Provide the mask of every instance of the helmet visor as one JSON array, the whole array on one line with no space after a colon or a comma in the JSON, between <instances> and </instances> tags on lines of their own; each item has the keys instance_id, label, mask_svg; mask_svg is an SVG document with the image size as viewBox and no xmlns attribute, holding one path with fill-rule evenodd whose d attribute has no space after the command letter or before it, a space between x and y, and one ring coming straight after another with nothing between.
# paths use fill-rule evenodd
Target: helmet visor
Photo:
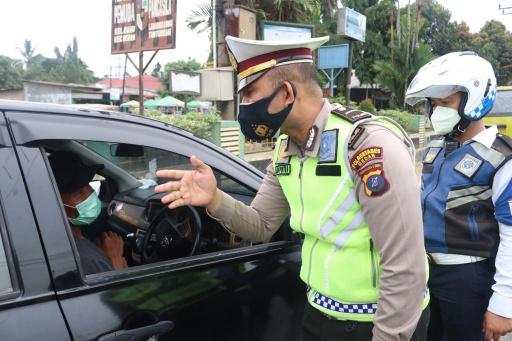
<instances>
[{"instance_id":1,"label":"helmet visor","mask_svg":"<svg viewBox=\"0 0 512 341\"><path fill-rule=\"evenodd\" d=\"M467 92L467 90L465 87L457 85L433 85L419 90L409 89L406 95L406 103L412 106L423 100L425 100L428 98L444 98L448 97L453 94L460 91Z\"/></svg>"}]
</instances>

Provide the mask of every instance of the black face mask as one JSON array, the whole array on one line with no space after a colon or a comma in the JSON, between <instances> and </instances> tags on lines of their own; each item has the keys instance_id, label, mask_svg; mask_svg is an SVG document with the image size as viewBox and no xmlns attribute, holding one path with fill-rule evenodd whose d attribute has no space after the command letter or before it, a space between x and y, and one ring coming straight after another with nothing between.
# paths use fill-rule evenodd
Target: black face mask
<instances>
[{"instance_id":1,"label":"black face mask","mask_svg":"<svg viewBox=\"0 0 512 341\"><path fill-rule=\"evenodd\" d=\"M271 95L250 104L240 104L238 120L240 124L241 130L244 135L251 140L260 141L273 136L281 126L292 109L294 102L289 104L286 108L276 113L268 113L268 107L281 88L280 85ZM294 85L290 82L294 96L296 96L296 91Z\"/></svg>"}]
</instances>

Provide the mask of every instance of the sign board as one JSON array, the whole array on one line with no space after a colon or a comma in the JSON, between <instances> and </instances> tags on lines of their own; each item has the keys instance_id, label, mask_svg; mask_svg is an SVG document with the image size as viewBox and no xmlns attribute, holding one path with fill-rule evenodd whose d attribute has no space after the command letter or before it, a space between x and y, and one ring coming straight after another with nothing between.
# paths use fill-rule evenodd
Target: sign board
<instances>
[{"instance_id":1,"label":"sign board","mask_svg":"<svg viewBox=\"0 0 512 341\"><path fill-rule=\"evenodd\" d=\"M115 88L111 88L110 91L110 100L113 101L119 101L121 96L121 89Z\"/></svg>"},{"instance_id":2,"label":"sign board","mask_svg":"<svg viewBox=\"0 0 512 341\"><path fill-rule=\"evenodd\" d=\"M273 22L269 21L262 23L262 32L263 40L272 41L285 40L289 40L308 39L313 37L314 26L281 22Z\"/></svg>"},{"instance_id":3,"label":"sign board","mask_svg":"<svg viewBox=\"0 0 512 341\"><path fill-rule=\"evenodd\" d=\"M201 96L197 99L201 101L230 101L234 100L234 71L232 67L220 67L218 68L204 69L199 71L201 74Z\"/></svg>"},{"instance_id":4,"label":"sign board","mask_svg":"<svg viewBox=\"0 0 512 341\"><path fill-rule=\"evenodd\" d=\"M318 69L329 69L348 68L349 52L349 44L342 44L340 45L323 46L318 49Z\"/></svg>"},{"instance_id":5,"label":"sign board","mask_svg":"<svg viewBox=\"0 0 512 341\"><path fill-rule=\"evenodd\" d=\"M349 8L344 7L338 10L337 34L353 39L365 42L366 22L366 16L363 15Z\"/></svg>"},{"instance_id":6,"label":"sign board","mask_svg":"<svg viewBox=\"0 0 512 341\"><path fill-rule=\"evenodd\" d=\"M112 54L136 52L152 50L171 49L175 48L176 36L176 4L177 0L112 0L112 17L111 50Z\"/></svg>"},{"instance_id":7,"label":"sign board","mask_svg":"<svg viewBox=\"0 0 512 341\"><path fill-rule=\"evenodd\" d=\"M197 72L181 71L171 71L170 76L170 87L169 91L174 94L181 94L199 96L201 93L201 73Z\"/></svg>"}]
</instances>

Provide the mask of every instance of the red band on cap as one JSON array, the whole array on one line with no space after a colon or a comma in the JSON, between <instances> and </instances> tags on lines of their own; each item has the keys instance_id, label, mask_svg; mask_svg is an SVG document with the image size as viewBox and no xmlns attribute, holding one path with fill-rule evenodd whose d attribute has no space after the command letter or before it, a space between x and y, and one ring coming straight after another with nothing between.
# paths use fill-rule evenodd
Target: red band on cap
<instances>
[{"instance_id":1,"label":"red band on cap","mask_svg":"<svg viewBox=\"0 0 512 341\"><path fill-rule=\"evenodd\" d=\"M238 67L238 74L252 67L268 61L274 59L279 59L287 57L300 56L308 56L312 57L312 51L307 48L292 48L294 49L281 50L261 55L251 58L241 62L239 62Z\"/></svg>"}]
</instances>

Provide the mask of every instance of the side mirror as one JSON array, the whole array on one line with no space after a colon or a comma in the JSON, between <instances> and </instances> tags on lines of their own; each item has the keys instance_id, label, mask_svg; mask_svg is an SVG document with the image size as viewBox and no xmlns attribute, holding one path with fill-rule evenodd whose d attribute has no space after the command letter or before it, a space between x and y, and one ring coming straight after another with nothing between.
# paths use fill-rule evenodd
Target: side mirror
<instances>
[{"instance_id":1,"label":"side mirror","mask_svg":"<svg viewBox=\"0 0 512 341\"><path fill-rule=\"evenodd\" d=\"M142 146L138 145L126 144L121 143L117 144L118 143L114 144L110 144L110 152L111 156L118 157L142 157L146 154L144 154L144 149Z\"/></svg>"}]
</instances>

